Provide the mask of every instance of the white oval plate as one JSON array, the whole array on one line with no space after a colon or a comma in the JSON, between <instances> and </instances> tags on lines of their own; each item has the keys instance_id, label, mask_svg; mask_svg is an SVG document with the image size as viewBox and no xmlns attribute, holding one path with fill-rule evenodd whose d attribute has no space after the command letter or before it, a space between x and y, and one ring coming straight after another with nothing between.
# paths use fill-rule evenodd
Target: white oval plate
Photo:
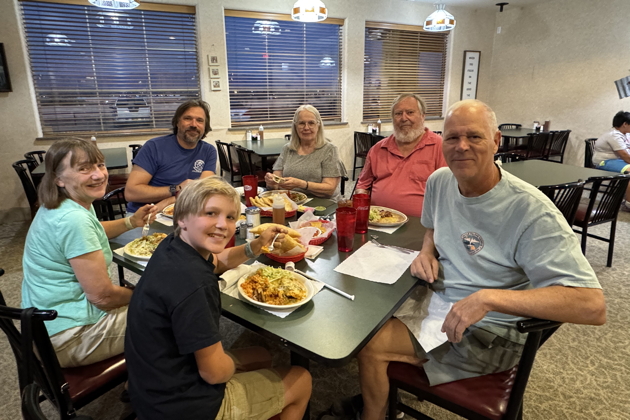
<instances>
[{"instance_id":1,"label":"white oval plate","mask_svg":"<svg viewBox=\"0 0 630 420\"><path fill-rule=\"evenodd\" d=\"M174 205L176 204L172 204L167 206L162 210L162 215L169 218L173 218L173 213L169 214L167 214L167 211L174 209Z\"/></svg>"},{"instance_id":2,"label":"white oval plate","mask_svg":"<svg viewBox=\"0 0 630 420\"><path fill-rule=\"evenodd\" d=\"M131 253L129 250L129 246L131 243L131 242L126 245L125 246L123 250L125 255L126 255L133 258L134 259L147 261L152 257L150 256L143 256Z\"/></svg>"},{"instance_id":3,"label":"white oval plate","mask_svg":"<svg viewBox=\"0 0 630 420\"><path fill-rule=\"evenodd\" d=\"M244 196L244 187L242 186L238 187L235 187L235 189L240 196ZM257 195L258 195L262 194L265 190L266 189L262 187L258 187Z\"/></svg>"},{"instance_id":4,"label":"white oval plate","mask_svg":"<svg viewBox=\"0 0 630 420\"><path fill-rule=\"evenodd\" d=\"M290 191L286 190L271 190L267 191L262 194L258 193L260 197L265 197L270 196L274 194L280 193L286 193L289 197L290 199ZM299 194L304 197L299 200L295 200L294 202L298 205L300 205L304 203L308 200L308 198L305 193L298 192L294 192L294 194Z\"/></svg>"},{"instance_id":5,"label":"white oval plate","mask_svg":"<svg viewBox=\"0 0 630 420\"><path fill-rule=\"evenodd\" d=\"M399 211L390 208L378 206L371 206L371 208L386 210L388 210L394 213L403 217L403 218L404 219L399 222L391 223L387 223L369 222L369 225L371 225L379 227L393 227L401 225L407 222L408 221L408 217L403 213Z\"/></svg>"},{"instance_id":6,"label":"white oval plate","mask_svg":"<svg viewBox=\"0 0 630 420\"><path fill-rule=\"evenodd\" d=\"M298 307L303 305L311 300L315 293L315 289L311 283L311 281L300 275L296 273L292 273L295 278L302 282L305 286L307 290L307 296L301 301L293 304L285 305L274 305L260 302L251 298L242 290L241 285L252 273L243 276L239 279L237 285L239 294L249 302L257 306L267 309L275 310L282 309L289 309Z\"/></svg>"}]
</instances>

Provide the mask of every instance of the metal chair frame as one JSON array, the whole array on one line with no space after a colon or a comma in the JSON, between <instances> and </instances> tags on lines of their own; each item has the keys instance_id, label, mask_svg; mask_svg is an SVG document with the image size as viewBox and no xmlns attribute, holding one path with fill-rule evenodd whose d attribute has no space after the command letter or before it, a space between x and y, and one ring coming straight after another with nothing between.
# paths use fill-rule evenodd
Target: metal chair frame
<instances>
[{"instance_id":1,"label":"metal chair frame","mask_svg":"<svg viewBox=\"0 0 630 420\"><path fill-rule=\"evenodd\" d=\"M522 333L528 333L526 343L519 364L506 372L492 374L477 378L471 378L430 387L426 378L412 381L407 380L411 373L415 380L425 374L422 368L399 362L389 362L388 373L390 385L389 402L389 419L396 418L396 411L400 410L417 419L432 420L432 418L396 400L399 388L429 402L468 419L481 420L497 419L506 420L513 420L522 419L523 397L535 359L537 351L544 343L559 327L561 323L552 321L532 319L517 322L517 329ZM448 399L449 395L471 397L484 390L479 387L479 379L495 383L509 394L509 399L503 413L480 413L468 407ZM503 391L497 398L504 399Z\"/></svg>"},{"instance_id":2,"label":"metal chair frame","mask_svg":"<svg viewBox=\"0 0 630 420\"><path fill-rule=\"evenodd\" d=\"M371 135L373 134L360 132L354 132L354 150L353 173L353 180L357 179L356 178L356 168L363 168L369 150L374 144L383 138ZM357 159L363 159L363 165L357 167Z\"/></svg>"},{"instance_id":3,"label":"metal chair frame","mask_svg":"<svg viewBox=\"0 0 630 420\"><path fill-rule=\"evenodd\" d=\"M132 160L135 159L139 151L143 146L142 144L131 144L127 146L130 147L132 152Z\"/></svg>"},{"instance_id":4,"label":"metal chair frame","mask_svg":"<svg viewBox=\"0 0 630 420\"><path fill-rule=\"evenodd\" d=\"M540 186L539 189L546 195L547 195L560 211L568 222L569 226L572 226L574 221L575 217L584 189L585 182L581 180L577 182L559 185L545 186Z\"/></svg>"},{"instance_id":5,"label":"metal chair frame","mask_svg":"<svg viewBox=\"0 0 630 420\"><path fill-rule=\"evenodd\" d=\"M545 160L551 160L552 157L560 157L559 163L563 163L563 159L566 148L571 130L565 130L563 131L550 131L551 135L545 155Z\"/></svg>"},{"instance_id":6,"label":"metal chair frame","mask_svg":"<svg viewBox=\"0 0 630 420\"><path fill-rule=\"evenodd\" d=\"M508 123L504 124L500 124L498 127L499 130L513 129L517 129L522 127L522 125L521 124L511 123ZM517 138L508 136L503 136L507 138L505 143L508 143L507 150L500 150L503 152L507 152L510 150L514 149L516 147L510 147L512 140L514 140Z\"/></svg>"},{"instance_id":7,"label":"metal chair frame","mask_svg":"<svg viewBox=\"0 0 630 420\"><path fill-rule=\"evenodd\" d=\"M587 238L591 237L608 243L607 267L611 267L613 257L617 218L619 210L630 180L630 176L626 175L618 175L614 176L610 176L590 178L592 185L588 204L585 206L579 206L573 225L582 229L572 229L576 232L582 235L581 243L582 251L586 255L586 248ZM593 234L588 232L588 228L594 226L611 222L609 238L607 238Z\"/></svg>"},{"instance_id":8,"label":"metal chair frame","mask_svg":"<svg viewBox=\"0 0 630 420\"><path fill-rule=\"evenodd\" d=\"M584 167L589 168L596 168L596 167L593 163L594 147L595 141L596 143L597 138L587 138L589 139L585 139L585 150Z\"/></svg>"},{"instance_id":9,"label":"metal chair frame","mask_svg":"<svg viewBox=\"0 0 630 420\"><path fill-rule=\"evenodd\" d=\"M527 158L521 154L509 152L502 152L500 153L496 153L494 156L494 160L501 160L502 163L506 163L527 160Z\"/></svg>"},{"instance_id":10,"label":"metal chair frame","mask_svg":"<svg viewBox=\"0 0 630 420\"><path fill-rule=\"evenodd\" d=\"M264 179L264 172L261 168L260 171L254 164L252 158L254 152L241 146L235 145L235 149L238 157L241 176L250 175L257 176L258 180L258 185L261 186L267 185Z\"/></svg>"},{"instance_id":11,"label":"metal chair frame","mask_svg":"<svg viewBox=\"0 0 630 420\"><path fill-rule=\"evenodd\" d=\"M38 200L37 190L33 181L30 175L29 165L36 163L33 159L25 159L14 162L12 165L19 177L26 195L31 211L31 217L34 218L38 208L39 207Z\"/></svg>"},{"instance_id":12,"label":"metal chair frame","mask_svg":"<svg viewBox=\"0 0 630 420\"><path fill-rule=\"evenodd\" d=\"M538 133L532 133L528 134L527 143L527 148L524 150L515 150L514 153L521 154L527 159L545 159L551 135L549 132L540 132Z\"/></svg>"},{"instance_id":13,"label":"metal chair frame","mask_svg":"<svg viewBox=\"0 0 630 420\"><path fill-rule=\"evenodd\" d=\"M225 172L229 172L230 176L230 182L232 185L242 183L240 170L240 164L236 166L232 159L232 154L230 148L235 146L228 143L216 140L217 149L219 157L220 166L221 172L221 176L223 176Z\"/></svg>"},{"instance_id":14,"label":"metal chair frame","mask_svg":"<svg viewBox=\"0 0 630 420\"><path fill-rule=\"evenodd\" d=\"M32 159L37 161L38 165L44 162L46 151L44 150L36 150L38 151L33 151L25 153L24 156L27 159Z\"/></svg>"}]
</instances>

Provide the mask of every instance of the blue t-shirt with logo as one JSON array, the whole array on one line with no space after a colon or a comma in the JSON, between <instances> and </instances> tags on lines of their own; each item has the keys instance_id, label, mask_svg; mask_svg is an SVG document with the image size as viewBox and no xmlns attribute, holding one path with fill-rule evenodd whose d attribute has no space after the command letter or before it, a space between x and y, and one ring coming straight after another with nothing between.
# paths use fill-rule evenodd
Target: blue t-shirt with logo
<instances>
[{"instance_id":1,"label":"blue t-shirt with logo","mask_svg":"<svg viewBox=\"0 0 630 420\"><path fill-rule=\"evenodd\" d=\"M148 185L158 187L176 185L188 179L198 179L203 171L216 171L217 152L214 146L201 140L194 149L186 149L180 146L174 133L166 136L158 137L147 141L133 160L133 164L142 168L153 176ZM127 211L132 213L146 203L128 202Z\"/></svg>"}]
</instances>

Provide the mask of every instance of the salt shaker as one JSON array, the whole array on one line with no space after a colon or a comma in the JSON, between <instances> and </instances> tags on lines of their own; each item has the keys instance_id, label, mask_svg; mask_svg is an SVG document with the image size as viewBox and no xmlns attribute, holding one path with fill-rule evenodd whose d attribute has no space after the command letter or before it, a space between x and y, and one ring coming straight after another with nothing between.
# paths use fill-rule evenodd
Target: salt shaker
<instances>
[{"instance_id":1,"label":"salt shaker","mask_svg":"<svg viewBox=\"0 0 630 420\"><path fill-rule=\"evenodd\" d=\"M373 126L372 124L368 124L367 128L367 132L371 134L373 131Z\"/></svg>"},{"instance_id":2,"label":"salt shaker","mask_svg":"<svg viewBox=\"0 0 630 420\"><path fill-rule=\"evenodd\" d=\"M251 141L252 139L252 131L248 129L246 132L246 140Z\"/></svg>"}]
</instances>

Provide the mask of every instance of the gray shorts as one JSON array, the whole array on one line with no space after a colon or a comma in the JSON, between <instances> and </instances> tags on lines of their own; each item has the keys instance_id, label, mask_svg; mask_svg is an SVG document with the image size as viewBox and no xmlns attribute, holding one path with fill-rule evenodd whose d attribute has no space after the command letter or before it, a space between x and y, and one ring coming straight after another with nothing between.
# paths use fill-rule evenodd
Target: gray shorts
<instances>
[{"instance_id":1,"label":"gray shorts","mask_svg":"<svg viewBox=\"0 0 630 420\"><path fill-rule=\"evenodd\" d=\"M409 335L418 359L429 359L423 366L431 386L462 379L470 378L487 374L500 372L510 369L519 362L524 346L518 343L512 342L485 330L470 326L463 335L462 341L458 343L447 342L427 353L423 349L420 344L409 330Z\"/></svg>"}]
</instances>

